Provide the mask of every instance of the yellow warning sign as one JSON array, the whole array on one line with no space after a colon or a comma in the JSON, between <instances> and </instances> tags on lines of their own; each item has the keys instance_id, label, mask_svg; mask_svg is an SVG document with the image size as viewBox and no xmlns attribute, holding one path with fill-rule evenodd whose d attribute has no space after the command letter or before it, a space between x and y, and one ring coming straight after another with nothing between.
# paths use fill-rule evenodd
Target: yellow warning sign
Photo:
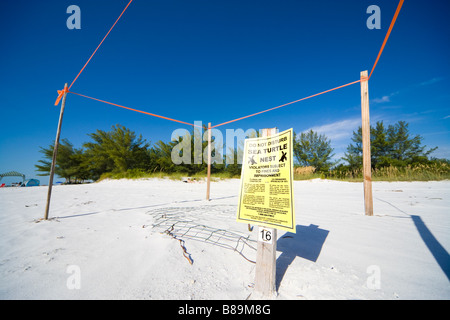
<instances>
[{"instance_id":1,"label":"yellow warning sign","mask_svg":"<svg viewBox=\"0 0 450 320\"><path fill-rule=\"evenodd\" d=\"M238 222L249 223L289 231L295 233L295 218L293 192L293 129L290 129L272 136L250 139L245 139L244 154L242 165L241 181L237 219Z\"/></svg>"}]
</instances>

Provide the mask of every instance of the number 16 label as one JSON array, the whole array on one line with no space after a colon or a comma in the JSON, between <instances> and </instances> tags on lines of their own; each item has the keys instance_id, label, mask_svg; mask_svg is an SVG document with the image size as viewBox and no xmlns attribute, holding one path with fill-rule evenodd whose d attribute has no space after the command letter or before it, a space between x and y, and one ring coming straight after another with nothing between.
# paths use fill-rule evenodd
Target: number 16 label
<instances>
[{"instance_id":1,"label":"number 16 label","mask_svg":"<svg viewBox=\"0 0 450 320\"><path fill-rule=\"evenodd\" d=\"M263 242L265 243L272 244L273 232L273 230L271 229L260 227L259 230L259 236L258 240Z\"/></svg>"}]
</instances>

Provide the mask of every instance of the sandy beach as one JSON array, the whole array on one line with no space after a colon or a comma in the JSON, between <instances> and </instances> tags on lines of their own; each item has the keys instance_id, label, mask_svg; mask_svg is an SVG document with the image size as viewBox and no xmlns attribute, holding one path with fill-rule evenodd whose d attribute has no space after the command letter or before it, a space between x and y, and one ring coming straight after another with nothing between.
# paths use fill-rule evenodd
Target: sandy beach
<instances>
[{"instance_id":1,"label":"sandy beach","mask_svg":"<svg viewBox=\"0 0 450 320\"><path fill-rule=\"evenodd\" d=\"M255 269L257 228L250 232L247 225L235 222L240 180L234 179L211 182L211 201L205 201L206 184L202 183L187 183L166 179L110 180L84 185L62 185L54 187L49 221L43 221L47 187L17 188L0 188L0 299L252 299ZM296 219L296 233L278 232L277 253L277 299L450 299L450 263L448 251L450 247L450 182L373 182L374 217L364 216L363 184L315 179L308 181L294 181Z\"/></svg>"}]
</instances>

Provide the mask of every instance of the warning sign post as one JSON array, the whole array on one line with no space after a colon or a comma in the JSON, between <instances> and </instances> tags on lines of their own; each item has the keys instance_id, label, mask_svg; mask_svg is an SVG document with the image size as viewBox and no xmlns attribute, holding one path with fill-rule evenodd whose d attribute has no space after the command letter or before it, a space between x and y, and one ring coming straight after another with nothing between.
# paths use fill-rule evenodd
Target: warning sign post
<instances>
[{"instance_id":1,"label":"warning sign post","mask_svg":"<svg viewBox=\"0 0 450 320\"><path fill-rule=\"evenodd\" d=\"M259 225L255 274L255 293L265 298L276 296L276 260L277 228L295 233L295 217L292 185L293 181L293 130L291 129L277 134L277 128L263 129L261 138L249 139L245 141L237 219L238 222Z\"/></svg>"},{"instance_id":2,"label":"warning sign post","mask_svg":"<svg viewBox=\"0 0 450 320\"><path fill-rule=\"evenodd\" d=\"M245 140L244 155L242 167L240 191L237 221L289 231L295 233L295 219L293 195L293 130L290 129L280 133L258 138Z\"/></svg>"}]
</instances>

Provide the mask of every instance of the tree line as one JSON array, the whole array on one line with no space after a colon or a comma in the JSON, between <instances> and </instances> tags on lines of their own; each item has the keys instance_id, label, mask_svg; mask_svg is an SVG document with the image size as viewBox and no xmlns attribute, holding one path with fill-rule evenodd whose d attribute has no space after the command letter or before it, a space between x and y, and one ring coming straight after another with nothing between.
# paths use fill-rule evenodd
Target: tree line
<instances>
[{"instance_id":1,"label":"tree line","mask_svg":"<svg viewBox=\"0 0 450 320\"><path fill-rule=\"evenodd\" d=\"M90 141L83 143L81 148L75 148L68 139L62 139L58 151L55 169L55 173L69 183L90 180L97 180L106 175L129 172L144 173L162 172L167 174L176 173L184 173L188 175L193 175L206 172L206 161L196 164L192 160L190 164L174 164L171 157L173 148L182 140L166 142L159 141L152 145L140 135L121 125L114 125L110 131L97 130L93 133L88 134ZM371 130L371 161L373 169L392 166L401 167L423 164L428 164L438 161L448 162L448 160L440 160L430 157L437 147L428 149L422 144L423 138L419 135L411 135L407 122L400 121L393 125L386 126L380 120ZM304 132L299 135L294 134L294 157L297 164L301 166L309 166L314 168L316 172L326 173L332 169L341 171L358 169L362 167L362 141L361 126L353 132L352 141L348 146L344 157L338 160L333 160L333 149L330 141L325 135L312 131ZM34 166L41 176L49 175L54 144L46 148L40 147L43 158ZM212 173L223 173L231 177L240 175L241 165L237 163L227 164L224 161L221 165L216 163L212 165ZM191 134L191 150L194 150L194 134ZM235 158L243 153L233 149ZM202 141L202 150L207 147L207 142Z\"/></svg>"},{"instance_id":2,"label":"tree line","mask_svg":"<svg viewBox=\"0 0 450 320\"><path fill-rule=\"evenodd\" d=\"M87 135L92 141L83 143L81 148L75 148L68 139L62 139L59 145L54 172L69 183L100 179L103 175L111 173L116 174L128 172L147 173L161 172L168 173L182 172L191 175L206 171L206 164L174 164L171 158L172 148L179 143L175 141L166 142L160 141L151 146L148 141L128 128L119 124L112 126L111 131L98 130ZM51 162L54 148L54 143L45 148L40 146L40 151L43 155L43 159L39 160L35 166L40 176L50 175ZM236 169L233 165L226 168L222 165L214 165L212 172L227 171L232 175L236 173ZM207 142L202 142L202 148L206 148Z\"/></svg>"},{"instance_id":3,"label":"tree line","mask_svg":"<svg viewBox=\"0 0 450 320\"><path fill-rule=\"evenodd\" d=\"M427 146L423 145L423 137L419 135L412 135L409 130L409 124L404 121L398 121L396 124L385 126L383 121L378 121L375 126L370 128L371 152L371 163L372 169L377 169L390 166L399 167L405 167L409 165L430 164L439 160L430 156L438 147L427 149ZM333 153L331 142L325 135L321 135L311 130L305 133L301 133L294 143L294 153L300 165L305 166L313 166L319 171L323 172L333 169L339 168L342 170L354 170L362 167L362 130L360 126L353 134L351 140L343 157L336 161L332 161Z\"/></svg>"}]
</instances>

